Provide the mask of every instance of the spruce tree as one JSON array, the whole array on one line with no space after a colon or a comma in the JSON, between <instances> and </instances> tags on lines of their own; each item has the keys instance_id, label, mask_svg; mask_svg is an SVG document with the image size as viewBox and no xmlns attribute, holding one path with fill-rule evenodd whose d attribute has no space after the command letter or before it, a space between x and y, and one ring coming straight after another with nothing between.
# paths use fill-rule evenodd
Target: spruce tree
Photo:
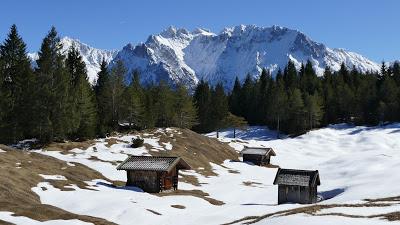
<instances>
[{"instance_id":1,"label":"spruce tree","mask_svg":"<svg viewBox=\"0 0 400 225\"><path fill-rule=\"evenodd\" d=\"M247 74L246 78L243 84L241 92L241 99L243 114L242 116L251 124L254 124L256 121L256 115L253 113L255 109L257 102L253 101L257 93L256 94L255 87L255 83L252 78L250 74Z\"/></svg>"},{"instance_id":2,"label":"spruce tree","mask_svg":"<svg viewBox=\"0 0 400 225\"><path fill-rule=\"evenodd\" d=\"M259 80L257 101L258 101L256 108L256 112L258 112L257 119L258 124L260 124L264 125L268 122L267 118L268 110L268 105L271 104L271 93L273 82L272 76L271 76L270 72L265 69L263 69L260 76Z\"/></svg>"},{"instance_id":3,"label":"spruce tree","mask_svg":"<svg viewBox=\"0 0 400 225\"><path fill-rule=\"evenodd\" d=\"M32 84L34 79L30 65L30 61L27 55L26 49L26 45L18 33L16 25L12 25L9 33L3 44L0 45L0 72L1 76L0 91L0 106L1 110L0 114L0 140L6 143L13 143L25 137L33 135L32 134L31 130L33 127L31 116L33 106L32 101L33 89Z\"/></svg>"},{"instance_id":4,"label":"spruce tree","mask_svg":"<svg viewBox=\"0 0 400 225\"><path fill-rule=\"evenodd\" d=\"M280 133L282 129L282 125L281 127L282 122L286 120L288 114L287 113L287 109L288 105L287 104L287 95L285 90L284 83L284 82L281 74L279 70L276 78L275 85L273 85L271 92L271 101L268 108L268 112L270 123L277 131L277 137L279 138Z\"/></svg>"},{"instance_id":5,"label":"spruce tree","mask_svg":"<svg viewBox=\"0 0 400 225\"><path fill-rule=\"evenodd\" d=\"M233 89L229 97L229 104L230 112L231 112L236 115L243 115L242 110L243 112L241 97L241 85L238 77L235 78Z\"/></svg>"},{"instance_id":6,"label":"spruce tree","mask_svg":"<svg viewBox=\"0 0 400 225\"><path fill-rule=\"evenodd\" d=\"M98 73L98 78L94 87L95 95L96 95L97 109L98 118L97 125L96 133L101 137L105 137L108 133L112 131L112 125L111 94L111 85L108 71L107 62L103 59L100 66L100 70Z\"/></svg>"},{"instance_id":7,"label":"spruce tree","mask_svg":"<svg viewBox=\"0 0 400 225\"><path fill-rule=\"evenodd\" d=\"M213 127L210 121L211 109L210 111L211 105L211 93L210 88L208 83L203 80L201 80L197 86L195 90L193 98L195 106L197 110L197 112L199 124L194 127L195 130L199 132L207 132L212 131Z\"/></svg>"},{"instance_id":8,"label":"spruce tree","mask_svg":"<svg viewBox=\"0 0 400 225\"><path fill-rule=\"evenodd\" d=\"M303 132L305 128L305 120L304 113L305 115L304 103L301 95L301 91L298 89L296 87L293 91L289 92L288 97L288 109L289 119L287 125L286 123L287 131L290 133L296 133Z\"/></svg>"},{"instance_id":9,"label":"spruce tree","mask_svg":"<svg viewBox=\"0 0 400 225\"><path fill-rule=\"evenodd\" d=\"M218 131L223 128L226 127L225 120L225 119L228 115L229 110L228 109L228 100L221 82L219 82L215 87L211 95L210 116L211 121L210 121L213 127L214 128L212 129L217 131L217 138L218 136Z\"/></svg>"},{"instance_id":10,"label":"spruce tree","mask_svg":"<svg viewBox=\"0 0 400 225\"><path fill-rule=\"evenodd\" d=\"M73 44L68 52L68 56L66 60L66 63L70 77L70 87L69 91L70 105L69 104L70 110L69 111L71 127L70 134L74 137L81 139L86 139L94 137L96 129L96 120L97 116L96 111L95 97L94 92L89 83L87 76L86 66L82 59L82 57L79 52Z\"/></svg>"},{"instance_id":11,"label":"spruce tree","mask_svg":"<svg viewBox=\"0 0 400 225\"><path fill-rule=\"evenodd\" d=\"M310 129L312 129L320 125L320 122L322 118L323 114L322 104L321 99L317 92L313 95L311 95L307 93L305 95L304 101L305 111L307 115L306 117L309 130Z\"/></svg>"},{"instance_id":12,"label":"spruce tree","mask_svg":"<svg viewBox=\"0 0 400 225\"><path fill-rule=\"evenodd\" d=\"M173 107L174 99L174 95L172 91L170 86L168 86L166 82L162 81L160 81L155 90L153 93L154 108L156 115L157 120L156 121L156 125L160 127L168 127L173 125L173 119L175 114L175 110Z\"/></svg>"},{"instance_id":13,"label":"spruce tree","mask_svg":"<svg viewBox=\"0 0 400 225\"><path fill-rule=\"evenodd\" d=\"M122 97L124 89L124 76L126 72L125 66L121 60L118 60L114 66L112 68L110 74L110 81L111 105L110 103L111 111L111 119L112 127L115 131L118 128L119 124L119 120L122 115L122 106L121 101L122 103Z\"/></svg>"},{"instance_id":14,"label":"spruce tree","mask_svg":"<svg viewBox=\"0 0 400 225\"><path fill-rule=\"evenodd\" d=\"M144 109L142 101L142 90L140 84L140 79L138 70L133 72L132 80L129 85L125 89L123 94L122 107L123 120L128 123L130 129L140 129L143 125Z\"/></svg>"},{"instance_id":15,"label":"spruce tree","mask_svg":"<svg viewBox=\"0 0 400 225\"><path fill-rule=\"evenodd\" d=\"M182 128L186 128L190 129L191 128L195 125L197 124L197 112L192 100L191 96L189 94L187 89L182 85L178 85L178 86L175 92L175 96L173 108L177 111L175 111L174 122L175 126Z\"/></svg>"},{"instance_id":16,"label":"spruce tree","mask_svg":"<svg viewBox=\"0 0 400 225\"><path fill-rule=\"evenodd\" d=\"M37 61L36 76L36 81L35 85L37 89L35 96L35 111L34 115L36 116L35 120L37 123L36 129L37 137L43 142L47 142L52 140L55 138L60 139L64 139L70 129L68 118L68 104L69 78L64 63L64 57L60 51L62 47L60 40L54 27L52 28L43 40L39 53L39 57Z\"/></svg>"}]
</instances>

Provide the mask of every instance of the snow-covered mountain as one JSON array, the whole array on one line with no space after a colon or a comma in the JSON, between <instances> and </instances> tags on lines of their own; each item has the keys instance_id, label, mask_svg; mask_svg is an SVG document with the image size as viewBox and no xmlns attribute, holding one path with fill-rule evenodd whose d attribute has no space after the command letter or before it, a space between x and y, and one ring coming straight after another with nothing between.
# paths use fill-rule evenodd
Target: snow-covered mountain
<instances>
[{"instance_id":1,"label":"snow-covered mountain","mask_svg":"<svg viewBox=\"0 0 400 225\"><path fill-rule=\"evenodd\" d=\"M257 78L263 67L275 74L279 68L284 68L289 60L293 61L298 68L310 58L318 74L322 75L325 67L329 66L333 70L338 70L343 61L350 69L354 66L361 71L376 71L380 68L378 64L356 53L340 49L333 49L312 40L300 31L277 26L267 27L259 27L252 25L242 25L226 29L217 34L204 29L197 29L193 31L171 27L155 35L150 35L146 42L137 45L127 44L120 52L95 49L76 40L65 38L61 39L66 50L72 43L76 43L87 64L90 80L95 81L100 61L104 57L109 61L111 68L120 59L127 69L126 80L130 81L133 70L140 70L142 83L158 82L163 80L173 85L179 83L193 88L201 78L213 84L220 81L227 87L231 87L236 76L243 80L248 73Z\"/></svg>"},{"instance_id":2,"label":"snow-covered mountain","mask_svg":"<svg viewBox=\"0 0 400 225\"><path fill-rule=\"evenodd\" d=\"M100 70L100 65L103 59L108 63L110 63L118 52L117 50L107 50L97 49L90 46L79 41L79 40L68 37L61 38L62 47L63 46L61 51L66 55L70 47L73 45L78 49L86 65L88 78L90 83L94 84L97 79L97 74ZM36 65L35 61L39 58L37 53L29 53L28 55L32 61L34 66Z\"/></svg>"},{"instance_id":3,"label":"snow-covered mountain","mask_svg":"<svg viewBox=\"0 0 400 225\"><path fill-rule=\"evenodd\" d=\"M307 60L311 60L318 74L322 75L324 68L329 65L333 70L338 70L342 61L350 68L354 66L363 72L379 70L379 65L358 54L341 49L331 49L320 43L315 42L299 31L277 26L264 28L251 25L247 26L242 25L230 28L226 28L218 34L202 29L197 29L191 32L185 29L178 29L170 27L159 34L150 36L146 42L135 46L129 44L122 49L114 59L113 64L118 60L123 61L128 70L128 76L135 68L141 71L143 81L147 82L152 81L166 80L170 83L182 83L190 87L194 87L201 78L213 84L222 80L226 87L231 87L236 75L242 80L249 73L256 78L263 68L267 68L274 74L279 68L283 69L289 60L293 61L298 68Z\"/></svg>"}]
</instances>

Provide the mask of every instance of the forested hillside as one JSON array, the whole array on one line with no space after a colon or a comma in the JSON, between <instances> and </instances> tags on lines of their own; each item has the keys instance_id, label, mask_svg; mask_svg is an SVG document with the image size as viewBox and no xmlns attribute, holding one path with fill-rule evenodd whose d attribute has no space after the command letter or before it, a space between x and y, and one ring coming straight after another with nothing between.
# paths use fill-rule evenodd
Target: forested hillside
<instances>
[{"instance_id":1,"label":"forested hillside","mask_svg":"<svg viewBox=\"0 0 400 225\"><path fill-rule=\"evenodd\" d=\"M331 72L330 68L325 69L324 76L318 77L309 60L297 71L293 62L289 62L286 67L279 71L275 79L264 69L256 81L249 76L241 83L237 78L233 89L227 92L221 82L212 87L202 79L192 95L184 86L169 87L166 82L141 85L139 72L133 70L130 82L124 82L126 70L122 62L118 62L111 68L103 61L97 82L94 86L89 85L86 67L78 50L73 45L66 56L60 53L61 45L60 39L54 26L43 39L36 63L36 67L32 69L25 45L14 24L0 48L0 143L14 143L25 138L36 138L42 142L61 141L69 139L80 140L106 135L114 131L173 126L192 129L199 132L207 132L228 127L242 127L248 123L252 125L266 125L271 128L290 134L299 134L311 129L333 123L345 122L369 125L400 120L399 105L400 66L397 62L388 67L384 62L380 73L362 73L353 68L348 68L343 64L339 72Z\"/></svg>"}]
</instances>

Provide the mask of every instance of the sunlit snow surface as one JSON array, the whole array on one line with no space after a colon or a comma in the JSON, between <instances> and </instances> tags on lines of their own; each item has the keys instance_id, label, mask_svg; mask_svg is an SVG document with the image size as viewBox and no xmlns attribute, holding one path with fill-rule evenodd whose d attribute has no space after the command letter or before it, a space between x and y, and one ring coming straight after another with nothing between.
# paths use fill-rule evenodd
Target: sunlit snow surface
<instances>
[{"instance_id":1,"label":"sunlit snow surface","mask_svg":"<svg viewBox=\"0 0 400 225\"><path fill-rule=\"evenodd\" d=\"M191 196L170 196L160 197L146 193L136 188L116 188L101 180L87 181L93 190L81 189L75 186L70 186L76 191L62 191L45 182L40 183L32 190L39 195L43 204L53 205L74 213L99 217L120 224L216 224L227 223L248 216L257 216L303 206L298 204L289 204L277 205L277 187L272 184L277 169L254 166L250 164L226 160L222 165L211 164L217 176L205 177L193 171L186 171L181 173L196 176L202 185L198 187L180 181L179 188L185 190L199 189L226 204L219 206L213 205L202 199ZM354 127L346 125L336 125L312 131L296 138L275 139L276 133L260 127L252 127L245 131L238 131L238 139L232 139L232 131L220 132L220 141L227 142L239 152L244 146L259 146L272 147L278 156L272 158L271 163L284 168L319 169L321 181L318 191L325 200L317 204L352 204L363 203L365 199L400 196L400 189L397 184L400 179L400 157L400 123L381 127ZM75 150L66 156L56 151L36 151L69 162L84 164L98 171L111 180L126 180L125 173L116 170L113 161L123 161L128 154L141 155L149 154L145 148L132 149L125 141L130 141L133 136L125 136L118 138L121 142L107 148L103 139L87 150ZM296 214L289 216L276 216L262 220L257 224L387 224L392 223L382 219L352 218L337 216L312 216L305 214ZM400 211L399 202L393 202L391 206L382 207L356 208L340 207L321 210L315 214L342 213L364 216ZM169 151L170 146L149 135L145 141L159 151ZM185 209L174 208L170 205L183 205ZM93 155L103 161L88 160ZM215 138L215 132L207 135ZM162 215L158 215L148 210L152 210Z\"/></svg>"}]
</instances>

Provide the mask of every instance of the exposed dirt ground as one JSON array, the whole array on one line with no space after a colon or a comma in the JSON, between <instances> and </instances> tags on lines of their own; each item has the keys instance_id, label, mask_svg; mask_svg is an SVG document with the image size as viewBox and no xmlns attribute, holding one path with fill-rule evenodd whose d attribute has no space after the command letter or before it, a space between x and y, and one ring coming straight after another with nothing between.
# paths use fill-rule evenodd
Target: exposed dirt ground
<instances>
[{"instance_id":1,"label":"exposed dirt ground","mask_svg":"<svg viewBox=\"0 0 400 225\"><path fill-rule=\"evenodd\" d=\"M96 179L108 180L99 173L79 164L75 164L75 166L69 166L64 162L51 157L25 151L13 149L0 144L0 148L7 151L0 154L0 211L7 211L15 213L15 215L28 217L40 221L44 221L60 219L78 219L82 221L90 222L96 224L114 224L103 219L82 215L74 214L53 206L41 204L39 197L35 193L31 191L31 188L36 187L39 182L47 181L56 187L67 191L66 185L75 184L81 188L87 188L85 181ZM49 171L53 176L55 174L64 176L69 180L65 181L56 181L46 180L37 174L42 174L49 175ZM1 224L6 222L0 221Z\"/></svg>"}]
</instances>

